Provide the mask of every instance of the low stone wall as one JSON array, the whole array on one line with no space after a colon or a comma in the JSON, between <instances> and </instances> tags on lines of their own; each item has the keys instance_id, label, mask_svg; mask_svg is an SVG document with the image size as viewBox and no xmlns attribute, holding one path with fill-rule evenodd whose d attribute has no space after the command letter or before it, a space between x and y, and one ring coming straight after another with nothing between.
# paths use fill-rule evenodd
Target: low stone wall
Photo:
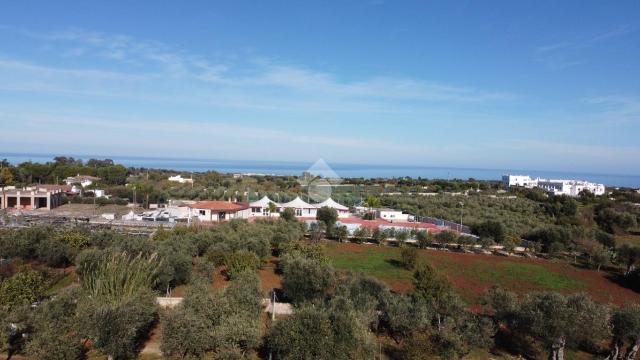
<instances>
[{"instance_id":1,"label":"low stone wall","mask_svg":"<svg viewBox=\"0 0 640 360\"><path fill-rule=\"evenodd\" d=\"M183 299L182 297L157 297L156 299L156 303L162 308L168 308L170 309L175 307L181 303L182 303Z\"/></svg>"}]
</instances>

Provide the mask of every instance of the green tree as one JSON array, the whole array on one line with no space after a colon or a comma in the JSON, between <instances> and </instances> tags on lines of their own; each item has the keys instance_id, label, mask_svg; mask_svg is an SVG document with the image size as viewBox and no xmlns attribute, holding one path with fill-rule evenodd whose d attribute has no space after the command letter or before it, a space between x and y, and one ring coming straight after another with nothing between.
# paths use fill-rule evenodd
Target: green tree
<instances>
[{"instance_id":1,"label":"green tree","mask_svg":"<svg viewBox=\"0 0 640 360\"><path fill-rule=\"evenodd\" d=\"M433 245L433 235L430 233L426 231L417 231L415 235L417 242L419 248L424 249Z\"/></svg>"},{"instance_id":2,"label":"green tree","mask_svg":"<svg viewBox=\"0 0 640 360\"><path fill-rule=\"evenodd\" d=\"M273 216L271 215L277 212L277 205L273 202L269 202L268 206L267 207L269 213L269 217Z\"/></svg>"},{"instance_id":3,"label":"green tree","mask_svg":"<svg viewBox=\"0 0 640 360\"><path fill-rule=\"evenodd\" d=\"M338 214L336 210L329 207L325 206L317 210L316 219L324 224L327 232L327 236L330 237L332 236L331 232L336 224L338 218Z\"/></svg>"},{"instance_id":4,"label":"green tree","mask_svg":"<svg viewBox=\"0 0 640 360\"><path fill-rule=\"evenodd\" d=\"M418 262L418 252L416 248L412 247L406 247L401 249L401 261L404 267L407 269L411 270L415 268Z\"/></svg>"},{"instance_id":5,"label":"green tree","mask_svg":"<svg viewBox=\"0 0 640 360\"><path fill-rule=\"evenodd\" d=\"M244 250L240 250L233 253L227 257L225 261L226 269L226 273L228 277L232 280L238 277L245 272L254 272L260 265L260 261L258 257L252 252Z\"/></svg>"},{"instance_id":6,"label":"green tree","mask_svg":"<svg viewBox=\"0 0 640 360\"><path fill-rule=\"evenodd\" d=\"M609 331L608 321L609 317L608 310L605 306L595 303L583 294L573 295L566 297L556 293L542 293L528 296L522 303L518 313L517 326L511 330L532 335L541 340L548 350L550 360L564 360L565 347L568 345L574 347L581 344L594 344L605 338Z\"/></svg>"},{"instance_id":7,"label":"green tree","mask_svg":"<svg viewBox=\"0 0 640 360\"><path fill-rule=\"evenodd\" d=\"M282 281L282 285L285 295L295 303L300 303L311 300L324 298L328 289L333 285L335 277L334 269L328 264L315 260L298 256L294 256L287 254L281 259L283 276Z\"/></svg>"},{"instance_id":8,"label":"green tree","mask_svg":"<svg viewBox=\"0 0 640 360\"><path fill-rule=\"evenodd\" d=\"M492 238L495 242L500 243L504 243L506 235L506 231L504 226L501 221L492 220L488 220L481 223L477 224L473 226L472 231L477 235L481 237L488 237Z\"/></svg>"},{"instance_id":9,"label":"green tree","mask_svg":"<svg viewBox=\"0 0 640 360\"><path fill-rule=\"evenodd\" d=\"M346 226L337 226L334 231L334 235L336 239L340 242L343 242L348 239L349 234L348 230Z\"/></svg>"},{"instance_id":10,"label":"green tree","mask_svg":"<svg viewBox=\"0 0 640 360\"><path fill-rule=\"evenodd\" d=\"M637 264L640 263L640 246L635 246L624 244L617 250L619 260L626 266L625 276L629 275L634 269Z\"/></svg>"},{"instance_id":11,"label":"green tree","mask_svg":"<svg viewBox=\"0 0 640 360\"><path fill-rule=\"evenodd\" d=\"M270 329L266 339L267 347L277 359L356 359L373 358L375 349L374 342L366 328L359 321L348 299L340 298L334 300L327 310L321 306L303 306L299 308L290 317L277 321Z\"/></svg>"},{"instance_id":12,"label":"green tree","mask_svg":"<svg viewBox=\"0 0 640 360\"><path fill-rule=\"evenodd\" d=\"M370 211L374 208L380 207L380 200L376 197L372 195L368 195L366 200L365 202L368 207L369 207Z\"/></svg>"},{"instance_id":13,"label":"green tree","mask_svg":"<svg viewBox=\"0 0 640 360\"><path fill-rule=\"evenodd\" d=\"M3 167L1 168L0 169L0 189L4 189L5 186L8 186L13 184L13 176L9 167Z\"/></svg>"},{"instance_id":14,"label":"green tree","mask_svg":"<svg viewBox=\"0 0 640 360\"><path fill-rule=\"evenodd\" d=\"M156 312L155 295L148 290L142 289L133 294L114 302L109 303L99 297L83 297L78 305L79 331L92 341L93 347L114 360L135 358L143 338L149 331L157 316Z\"/></svg>"},{"instance_id":15,"label":"green tree","mask_svg":"<svg viewBox=\"0 0 640 360\"><path fill-rule=\"evenodd\" d=\"M280 213L280 217L286 221L292 221L296 219L294 209L290 208L286 208Z\"/></svg>"},{"instance_id":16,"label":"green tree","mask_svg":"<svg viewBox=\"0 0 640 360\"><path fill-rule=\"evenodd\" d=\"M188 356L200 357L210 349L212 342L209 323L202 317L179 306L177 309L164 313L161 317L162 330L160 347L163 354L167 357L182 359Z\"/></svg>"},{"instance_id":17,"label":"green tree","mask_svg":"<svg viewBox=\"0 0 640 360\"><path fill-rule=\"evenodd\" d=\"M371 235L371 233L367 227L363 226L359 226L353 233L353 237L357 242L361 243L366 241L370 239Z\"/></svg>"},{"instance_id":18,"label":"green tree","mask_svg":"<svg viewBox=\"0 0 640 360\"><path fill-rule=\"evenodd\" d=\"M81 333L91 340L94 347L113 359L130 359L135 356L142 338L156 319L155 295L150 290L155 284L160 264L155 254L144 258L141 253L135 257L131 257L125 252L97 258L94 264L87 267L80 278L82 292L82 296L78 304L78 314Z\"/></svg>"},{"instance_id":19,"label":"green tree","mask_svg":"<svg viewBox=\"0 0 640 360\"><path fill-rule=\"evenodd\" d=\"M636 217L632 214L625 211L619 211L610 207L596 209L596 214L595 221L601 229L609 233L624 232L631 228L635 227L637 223Z\"/></svg>"},{"instance_id":20,"label":"green tree","mask_svg":"<svg viewBox=\"0 0 640 360\"><path fill-rule=\"evenodd\" d=\"M45 281L42 275L36 271L26 268L20 271L9 278L0 282L0 307L11 309L33 303L43 296L45 289Z\"/></svg>"},{"instance_id":21,"label":"green tree","mask_svg":"<svg viewBox=\"0 0 640 360\"><path fill-rule=\"evenodd\" d=\"M621 359L630 360L634 360L640 348L640 305L636 304L630 304L616 309L613 313L611 318L611 322L613 337L610 355L606 358L609 360L617 360ZM624 353L624 346L627 346L626 355Z\"/></svg>"}]
</instances>

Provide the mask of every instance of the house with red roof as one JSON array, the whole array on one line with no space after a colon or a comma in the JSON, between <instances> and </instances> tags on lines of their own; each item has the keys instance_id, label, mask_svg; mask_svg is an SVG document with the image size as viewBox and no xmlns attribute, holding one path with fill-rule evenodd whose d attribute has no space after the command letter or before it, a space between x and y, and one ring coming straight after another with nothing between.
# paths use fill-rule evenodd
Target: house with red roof
<instances>
[{"instance_id":1,"label":"house with red roof","mask_svg":"<svg viewBox=\"0 0 640 360\"><path fill-rule=\"evenodd\" d=\"M250 216L250 209L249 204L223 201L200 201L189 205L189 216L192 220L196 219L203 222L217 222L226 221L234 219L248 219Z\"/></svg>"}]
</instances>

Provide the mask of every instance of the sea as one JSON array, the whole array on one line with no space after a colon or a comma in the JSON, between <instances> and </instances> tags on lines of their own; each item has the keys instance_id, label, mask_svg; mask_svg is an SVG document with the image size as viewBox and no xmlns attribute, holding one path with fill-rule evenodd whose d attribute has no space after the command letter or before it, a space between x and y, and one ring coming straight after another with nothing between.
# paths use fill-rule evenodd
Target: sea
<instances>
[{"instance_id":1,"label":"sea","mask_svg":"<svg viewBox=\"0 0 640 360\"><path fill-rule=\"evenodd\" d=\"M330 169L341 178L395 178L404 177L434 179L467 179L472 178L480 180L500 180L503 175L508 174L529 175L534 178L538 177L552 179L574 179L602 183L607 186L640 188L640 175L601 174L595 173L538 170L516 169L493 169L423 166L351 164L341 163L329 163ZM311 168L314 163L302 162L204 159L122 156L64 155L85 160L95 158L99 159L110 158L116 163L129 167L165 169L181 172L202 172L211 170L223 173L230 173L276 175L300 175ZM57 155L45 154L0 153L0 159L6 159L13 164L29 161L43 163L50 161Z\"/></svg>"}]
</instances>

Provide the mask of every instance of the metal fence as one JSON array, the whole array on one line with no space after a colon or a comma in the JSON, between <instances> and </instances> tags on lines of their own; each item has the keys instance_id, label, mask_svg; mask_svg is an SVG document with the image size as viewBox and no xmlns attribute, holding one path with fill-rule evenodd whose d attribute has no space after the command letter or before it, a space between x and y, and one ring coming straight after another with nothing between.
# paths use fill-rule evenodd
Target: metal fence
<instances>
[{"instance_id":1,"label":"metal fence","mask_svg":"<svg viewBox=\"0 0 640 360\"><path fill-rule=\"evenodd\" d=\"M467 234L471 234L471 228L468 226L454 222L442 219L435 218L426 216L415 216L415 220L418 222L427 223L433 224L442 227L444 227Z\"/></svg>"}]
</instances>

